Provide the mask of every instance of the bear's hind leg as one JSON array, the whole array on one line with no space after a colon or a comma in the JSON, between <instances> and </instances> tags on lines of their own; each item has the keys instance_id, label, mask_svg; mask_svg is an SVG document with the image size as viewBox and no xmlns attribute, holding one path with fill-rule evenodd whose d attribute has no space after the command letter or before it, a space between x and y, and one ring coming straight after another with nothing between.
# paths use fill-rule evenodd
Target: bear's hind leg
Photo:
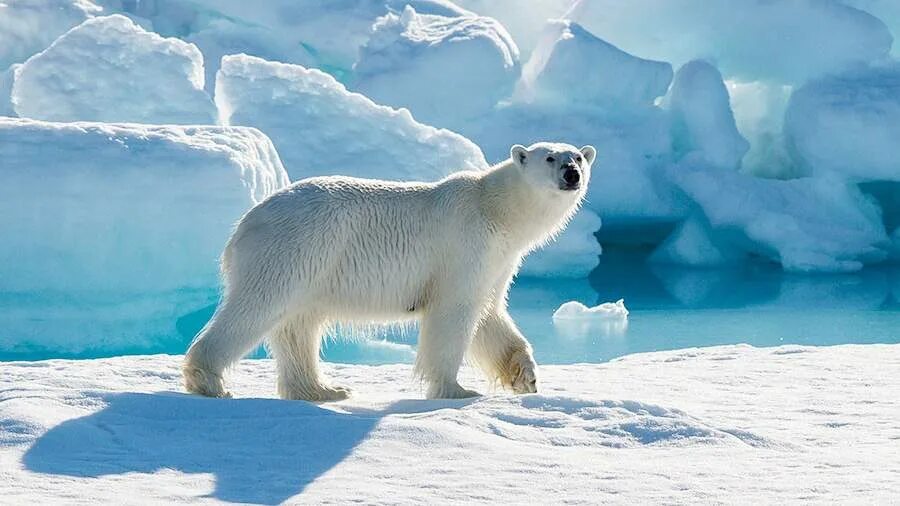
<instances>
[{"instance_id":1,"label":"bear's hind leg","mask_svg":"<svg viewBox=\"0 0 900 506\"><path fill-rule=\"evenodd\" d=\"M225 370L259 344L263 336L277 320L277 310L282 309L275 304L264 305L236 294L232 295L227 294L213 317L195 338L186 354L182 370L185 388L189 392L211 397L232 397L224 385L223 374Z\"/></svg>"},{"instance_id":2,"label":"bear's hind leg","mask_svg":"<svg viewBox=\"0 0 900 506\"><path fill-rule=\"evenodd\" d=\"M317 402L339 401L349 397L350 390L343 387L329 386L323 383L319 368L319 354L322 336L322 321L309 315L299 315L286 318L276 328L269 340L269 347L274 356L277 370L277 387L280 398L291 400L303 400Z\"/></svg>"}]
</instances>

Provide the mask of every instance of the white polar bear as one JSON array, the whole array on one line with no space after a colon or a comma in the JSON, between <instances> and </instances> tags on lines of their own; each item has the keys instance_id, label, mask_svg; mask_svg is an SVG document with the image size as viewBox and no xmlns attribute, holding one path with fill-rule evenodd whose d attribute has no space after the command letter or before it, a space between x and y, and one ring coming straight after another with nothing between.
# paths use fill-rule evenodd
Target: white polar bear
<instances>
[{"instance_id":1,"label":"white polar bear","mask_svg":"<svg viewBox=\"0 0 900 506\"><path fill-rule=\"evenodd\" d=\"M265 334L276 362L278 392L282 398L321 401L344 400L350 391L324 383L317 366L323 330L331 323L393 322L416 319L421 323L415 371L427 384L428 398L458 398L479 395L457 383L457 374L466 353L492 379L520 394L537 391L536 366L530 346L507 313L507 291L524 255L548 241L564 228L584 197L596 151L591 145L578 149L567 144L538 143L528 147L512 146L510 159L487 170L459 172L435 183L404 183L335 176L304 179L276 193L250 210L239 222L223 253L224 298L213 317L187 351L183 372L187 391L214 397L228 397L222 378L224 370L256 346Z\"/></svg>"}]
</instances>

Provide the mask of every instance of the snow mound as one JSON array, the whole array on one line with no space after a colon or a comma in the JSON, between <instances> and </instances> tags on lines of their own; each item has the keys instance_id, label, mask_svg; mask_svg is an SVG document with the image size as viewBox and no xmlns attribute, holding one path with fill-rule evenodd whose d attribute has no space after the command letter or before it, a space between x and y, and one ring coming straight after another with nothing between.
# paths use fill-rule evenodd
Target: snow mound
<instances>
[{"instance_id":1,"label":"snow mound","mask_svg":"<svg viewBox=\"0 0 900 506\"><path fill-rule=\"evenodd\" d=\"M0 3L0 69L5 69L14 63L19 63L49 46L57 37L91 17L101 13L103 8L89 0L13 0Z\"/></svg>"},{"instance_id":2,"label":"snow mound","mask_svg":"<svg viewBox=\"0 0 900 506\"><path fill-rule=\"evenodd\" d=\"M344 402L320 405L274 399L275 372L272 360L242 360L231 373L237 399L210 399L180 394L180 357L157 355L94 360L0 363L0 494L16 503L52 503L90 498L91 502L120 502L124 494L138 494L148 502L190 502L200 496L217 501L272 504L287 503L385 502L400 504L498 502L576 502L675 503L703 497L715 502L890 502L893 491L883 487L899 470L892 442L896 435L894 394L900 386L898 345L847 346L817 348L789 347L769 349L733 346L632 355L611 363L541 367L541 395L514 396L500 393L469 400L423 400L409 365L372 366L325 364L326 375L354 388L355 396ZM464 369L461 382L483 390L486 386L474 370ZM523 472L546 476L522 486Z\"/></svg>"},{"instance_id":3,"label":"snow mound","mask_svg":"<svg viewBox=\"0 0 900 506\"><path fill-rule=\"evenodd\" d=\"M781 263L784 269L792 271L856 271L866 263L879 261L886 257L889 243L877 205L863 195L856 186L831 178L804 178L785 181L757 178L729 172L673 166L668 175L702 210L713 232L732 239L732 243L738 245L746 251L761 255Z\"/></svg>"},{"instance_id":4,"label":"snow mound","mask_svg":"<svg viewBox=\"0 0 900 506\"><path fill-rule=\"evenodd\" d=\"M560 320L597 319L626 319L629 313L622 298L615 302L608 302L592 307L588 307L577 301L570 301L563 304L553 313L553 320Z\"/></svg>"},{"instance_id":5,"label":"snow mound","mask_svg":"<svg viewBox=\"0 0 900 506\"><path fill-rule=\"evenodd\" d=\"M293 181L315 175L340 174L360 177L407 180L435 180L457 170L486 168L487 164L479 148L464 137L446 130L441 130L416 122L409 112L375 104L363 95L349 92L331 76L317 70L294 65L276 63L245 55L233 55L224 58L218 75L215 94L222 121L227 124L255 126L271 137Z\"/></svg>"},{"instance_id":6,"label":"snow mound","mask_svg":"<svg viewBox=\"0 0 900 506\"><path fill-rule=\"evenodd\" d=\"M789 148L796 161L807 174L833 173L857 181L889 180L900 181L900 93L900 62L888 65L850 72L811 82L798 89L791 96L785 117L785 132Z\"/></svg>"},{"instance_id":7,"label":"snow mound","mask_svg":"<svg viewBox=\"0 0 900 506\"><path fill-rule=\"evenodd\" d=\"M688 156L698 156L711 166L727 169L736 169L740 167L741 159L749 148L749 144L738 132L730 105L728 91L718 70L712 65L704 61L694 60L684 65L677 71L671 88L663 103L663 107L671 112L673 124L673 149L676 160Z\"/></svg>"},{"instance_id":8,"label":"snow mound","mask_svg":"<svg viewBox=\"0 0 900 506\"><path fill-rule=\"evenodd\" d=\"M23 119L0 118L0 195L0 232L5 238L0 245L0 274L4 292L19 293L0 315L0 347L12 353L35 348L75 354L100 345L113 352L159 345L154 340L179 338L174 325L178 316L214 302L218 285L218 259L235 222L250 207L289 181L271 142L257 130L245 128L155 126L90 123L55 124Z\"/></svg>"},{"instance_id":9,"label":"snow mound","mask_svg":"<svg viewBox=\"0 0 900 506\"><path fill-rule=\"evenodd\" d=\"M407 5L400 15L389 13L374 24L372 36L361 49L358 61L355 66L355 89L377 102L392 106L409 108L419 119L427 123L453 128L462 123L490 111L499 100L508 96L519 74L518 49L504 27L492 18L472 16L452 17L420 14Z\"/></svg>"},{"instance_id":10,"label":"snow mound","mask_svg":"<svg viewBox=\"0 0 900 506\"><path fill-rule=\"evenodd\" d=\"M750 0L738 2L711 2L704 0L638 0L627 2L616 0L579 0L566 16L626 51L649 58L671 62L677 66L698 58L715 61L724 74L744 81L769 80L784 83L802 83L808 79L840 71L887 56L892 44L892 36L883 22L870 14L835 1L800 0L785 1Z\"/></svg>"},{"instance_id":11,"label":"snow mound","mask_svg":"<svg viewBox=\"0 0 900 506\"><path fill-rule=\"evenodd\" d=\"M52 121L87 121L192 124L215 124L216 113L213 102L203 90L204 81L202 57L197 47L177 39L165 39L154 33L147 32L123 15L91 18L66 33L45 50L31 57L16 71L12 91L12 101L19 116Z\"/></svg>"},{"instance_id":12,"label":"snow mound","mask_svg":"<svg viewBox=\"0 0 900 506\"><path fill-rule=\"evenodd\" d=\"M632 106L650 106L657 97L664 95L672 79L672 66L664 62L647 60L633 56L598 38L576 23L560 20L549 22L536 48L523 69L521 81L516 91L517 101L532 102L536 101L576 105L580 108L592 106L615 110Z\"/></svg>"}]
</instances>

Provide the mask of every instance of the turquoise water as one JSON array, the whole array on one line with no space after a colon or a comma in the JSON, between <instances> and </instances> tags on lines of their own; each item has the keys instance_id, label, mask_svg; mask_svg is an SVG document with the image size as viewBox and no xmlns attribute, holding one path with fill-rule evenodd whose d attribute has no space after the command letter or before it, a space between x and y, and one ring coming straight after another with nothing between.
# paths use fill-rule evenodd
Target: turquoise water
<instances>
[{"instance_id":1,"label":"turquoise water","mask_svg":"<svg viewBox=\"0 0 900 506\"><path fill-rule=\"evenodd\" d=\"M789 275L770 265L750 265L728 270L704 270L609 262L594 271L588 280L553 280L519 279L510 293L510 312L534 347L537 360L542 363L602 362L631 353L741 343L757 346L777 346L785 344L828 345L851 343L900 343L900 268L880 268L847 275ZM585 328L560 327L553 324L551 314L563 302L577 300L587 305L594 305L623 298L630 312L626 325L602 322ZM331 343L323 352L328 361L374 363L412 360L410 352L369 343ZM414 334L388 338L401 343L414 344Z\"/></svg>"},{"instance_id":2,"label":"turquoise water","mask_svg":"<svg viewBox=\"0 0 900 506\"><path fill-rule=\"evenodd\" d=\"M539 363L603 362L629 353L740 343L758 346L775 346L784 344L827 345L850 343L900 343L900 266L878 268L847 275L788 275L772 264L749 264L733 269L702 270L647 264L630 252L606 252L589 279L570 280L518 279L510 292L510 312L533 346ZM94 340L101 345L81 348L62 342L57 347L25 346L0 350L0 360L34 360L52 358L92 358L124 354L183 353L194 334L212 313L214 304L181 316L160 335L125 335L105 343L101 336ZM326 339L322 355L328 361L375 364L413 361L417 333L414 328L401 331L388 329L365 340ZM575 300L591 305L623 298L630 312L627 324L601 323L584 327L558 327L552 321L552 312L566 301ZM65 317L80 321L92 312L90 304L74 304L68 312L44 320L24 320L13 311L0 311L0 320L6 328L33 329L35 344L42 338L43 326L58 327L56 319ZM21 296L12 301L0 293L0 308L23 307ZM36 307L43 304L40 297L25 302ZM262 347L251 356L266 356ZM211 292L208 300L215 301L215 293Z\"/></svg>"}]
</instances>

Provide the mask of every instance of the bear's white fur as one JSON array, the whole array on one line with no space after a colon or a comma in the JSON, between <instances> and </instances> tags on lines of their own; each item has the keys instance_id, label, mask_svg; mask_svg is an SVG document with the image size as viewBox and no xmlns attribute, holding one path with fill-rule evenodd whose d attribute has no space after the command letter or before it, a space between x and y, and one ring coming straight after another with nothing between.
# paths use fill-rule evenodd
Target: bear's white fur
<instances>
[{"instance_id":1,"label":"bear's white fur","mask_svg":"<svg viewBox=\"0 0 900 506\"><path fill-rule=\"evenodd\" d=\"M187 391L214 397L227 397L222 372L269 336L268 343L276 361L278 392L282 398L327 401L346 399L349 390L326 384L317 369L322 331L332 323L392 322L416 319L421 325L415 372L427 383L428 398L455 398L479 395L457 383L457 373L466 353L492 379L520 394L537 391L536 367L531 347L512 321L506 309L507 291L524 255L549 240L563 228L583 200L595 154L593 146L579 149L566 144L538 143L527 148L513 145L510 159L482 172L459 172L435 183L407 183L340 177L319 177L302 180L274 194L248 212L237 226L223 253L224 296L213 318L199 334L187 352L183 372Z\"/></svg>"}]
</instances>

